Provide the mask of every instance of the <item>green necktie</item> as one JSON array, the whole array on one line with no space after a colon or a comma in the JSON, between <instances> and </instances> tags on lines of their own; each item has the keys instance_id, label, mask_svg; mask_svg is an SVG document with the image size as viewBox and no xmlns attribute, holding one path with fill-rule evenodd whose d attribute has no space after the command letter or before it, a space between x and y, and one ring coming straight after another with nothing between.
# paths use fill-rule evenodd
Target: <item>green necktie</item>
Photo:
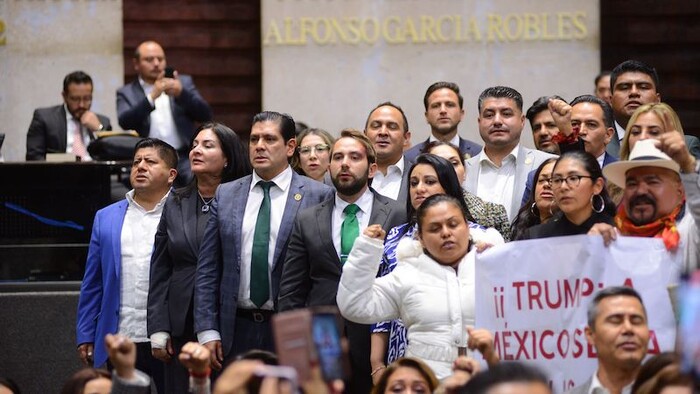
<instances>
[{"instance_id":1,"label":"green necktie","mask_svg":"<svg viewBox=\"0 0 700 394\"><path fill-rule=\"evenodd\" d=\"M257 184L263 189L264 195L258 214L255 229L252 249L250 287L250 299L256 306L261 307L269 298L268 256L270 236L270 212L271 208L270 195L270 187L275 183L270 181L261 181Z\"/></svg>"},{"instance_id":2,"label":"green necktie","mask_svg":"<svg viewBox=\"0 0 700 394\"><path fill-rule=\"evenodd\" d=\"M341 264L344 264L353 246L355 240L359 235L359 223L356 214L359 210L359 207L355 204L350 204L344 209L345 217L341 226Z\"/></svg>"}]
</instances>

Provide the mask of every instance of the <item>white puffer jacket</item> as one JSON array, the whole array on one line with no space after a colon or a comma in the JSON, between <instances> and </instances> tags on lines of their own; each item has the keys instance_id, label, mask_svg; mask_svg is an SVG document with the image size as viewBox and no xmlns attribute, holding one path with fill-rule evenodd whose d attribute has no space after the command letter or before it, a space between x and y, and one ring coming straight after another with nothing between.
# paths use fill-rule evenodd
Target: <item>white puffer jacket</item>
<instances>
[{"instance_id":1,"label":"white puffer jacket","mask_svg":"<svg viewBox=\"0 0 700 394\"><path fill-rule=\"evenodd\" d=\"M441 265L423 253L419 242L411 239L402 240L397 249L398 265L391 273L383 277L375 278L383 249L382 241L361 235L356 241L347 261L344 265L337 296L337 303L342 315L349 320L366 324L401 318L407 328L408 345L406 355L419 358L426 362L441 380L451 374L451 366L458 354L458 347L465 347L467 339L465 326L474 324L475 304L475 250L470 251L459 264L457 273L452 267Z\"/></svg>"}]
</instances>

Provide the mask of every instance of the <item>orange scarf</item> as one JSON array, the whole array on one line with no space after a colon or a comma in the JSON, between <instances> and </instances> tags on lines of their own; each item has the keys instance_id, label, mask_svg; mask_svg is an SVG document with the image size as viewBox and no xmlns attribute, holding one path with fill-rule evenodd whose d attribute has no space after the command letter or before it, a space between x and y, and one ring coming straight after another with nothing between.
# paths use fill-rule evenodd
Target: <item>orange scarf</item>
<instances>
[{"instance_id":1,"label":"orange scarf","mask_svg":"<svg viewBox=\"0 0 700 394\"><path fill-rule=\"evenodd\" d=\"M685 203L685 198L670 214L660 218L650 223L638 226L632 223L628 217L623 203L619 205L615 219L615 223L617 227L623 235L661 238L663 241L667 250L675 252L677 250L680 240L680 235L677 230L676 219Z\"/></svg>"}]
</instances>

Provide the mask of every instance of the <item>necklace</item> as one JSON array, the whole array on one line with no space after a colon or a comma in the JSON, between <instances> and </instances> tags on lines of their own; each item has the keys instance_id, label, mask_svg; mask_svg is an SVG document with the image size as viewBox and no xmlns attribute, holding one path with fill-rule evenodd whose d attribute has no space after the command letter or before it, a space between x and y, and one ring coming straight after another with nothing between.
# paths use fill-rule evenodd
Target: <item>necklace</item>
<instances>
[{"instance_id":1,"label":"necklace","mask_svg":"<svg viewBox=\"0 0 700 394\"><path fill-rule=\"evenodd\" d=\"M215 197L213 197L206 199L202 196L200 192L198 190L198 194L202 202L201 212L204 213L205 213L209 212L210 208L210 205L214 198Z\"/></svg>"}]
</instances>

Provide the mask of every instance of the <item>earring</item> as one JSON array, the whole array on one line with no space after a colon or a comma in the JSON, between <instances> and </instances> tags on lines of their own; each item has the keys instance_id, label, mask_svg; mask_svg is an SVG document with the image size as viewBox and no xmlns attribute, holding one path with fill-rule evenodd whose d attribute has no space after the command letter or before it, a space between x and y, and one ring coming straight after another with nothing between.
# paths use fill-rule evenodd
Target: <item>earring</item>
<instances>
[{"instance_id":1,"label":"earring","mask_svg":"<svg viewBox=\"0 0 700 394\"><path fill-rule=\"evenodd\" d=\"M594 212L599 213L603 212L603 211L605 208L605 202L603 197L599 194L595 194L591 196L591 205ZM599 197L601 202L600 207L601 208L597 209L595 207L594 201L594 197Z\"/></svg>"},{"instance_id":2,"label":"earring","mask_svg":"<svg viewBox=\"0 0 700 394\"><path fill-rule=\"evenodd\" d=\"M533 202L529 210L530 210L530 213L535 216L539 216L539 214L535 211L536 207L536 203L534 202Z\"/></svg>"},{"instance_id":3,"label":"earring","mask_svg":"<svg viewBox=\"0 0 700 394\"><path fill-rule=\"evenodd\" d=\"M227 168L228 164L229 163L225 163L224 166L224 168Z\"/></svg>"}]
</instances>

